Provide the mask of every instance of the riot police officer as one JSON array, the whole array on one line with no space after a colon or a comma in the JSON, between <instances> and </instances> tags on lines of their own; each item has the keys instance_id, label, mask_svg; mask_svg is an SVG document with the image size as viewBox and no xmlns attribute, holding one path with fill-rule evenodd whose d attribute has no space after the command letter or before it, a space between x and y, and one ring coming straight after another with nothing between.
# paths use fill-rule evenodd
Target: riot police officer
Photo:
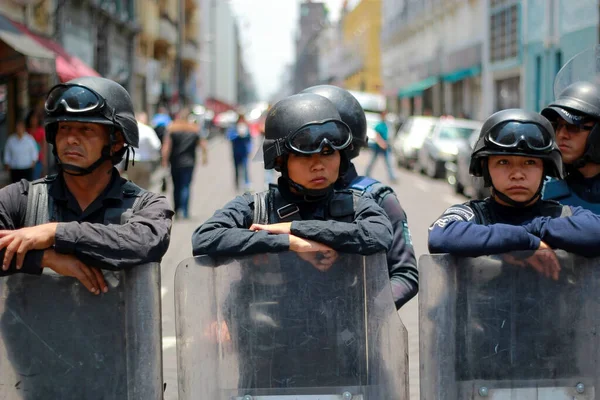
<instances>
[{"instance_id":1,"label":"riot police officer","mask_svg":"<svg viewBox=\"0 0 600 400\"><path fill-rule=\"evenodd\" d=\"M140 264L160 261L169 245L172 212L165 197L148 192L121 177L115 167L138 144L138 129L131 100L127 91L114 81L97 77L75 79L51 88L45 103L45 126L47 142L52 145L59 173L33 182L22 181L0 189L0 256L3 260L2 275L17 272L40 274L43 268L49 268L60 274L77 278L94 294L109 290L99 269L119 270Z\"/></svg>"},{"instance_id":2,"label":"riot police officer","mask_svg":"<svg viewBox=\"0 0 600 400\"><path fill-rule=\"evenodd\" d=\"M348 150L352 142L352 133L329 100L316 94L297 94L282 100L271 108L266 119L263 155L266 169L276 169L282 173L277 185L262 193L238 196L219 210L194 232L192 240L194 255L235 257L263 253L281 253L267 257L271 263L246 265L239 283L229 289L227 302L234 311L227 313L226 319L240 358L240 388L344 386L361 379L363 372L359 365L360 345L357 339L364 330L363 312L356 312L364 302L340 301L357 286L358 276L347 271L344 253L367 255L387 251L392 241L392 227L385 213L368 194L360 195L350 190L335 190L334 185L349 166ZM338 354L338 343L345 343L346 356ZM269 268L269 280L261 276L261 270Z\"/></svg>"},{"instance_id":3,"label":"riot police officer","mask_svg":"<svg viewBox=\"0 0 600 400\"><path fill-rule=\"evenodd\" d=\"M434 253L450 253L461 256L475 257L480 255L504 253L521 250L538 250L556 248L588 256L600 255L600 217L580 207L562 206L554 201L540 200L545 175L560 179L562 175L562 165L560 152L556 143L553 129L548 120L538 114L518 109L509 109L495 113L485 121L478 140L473 149L470 170L472 176L483 177L486 184L492 188L492 196L484 200L474 200L450 207L431 226L429 232L429 252ZM531 266L548 277L558 279L559 265L551 252L537 252L530 260Z\"/></svg>"},{"instance_id":4,"label":"riot police officer","mask_svg":"<svg viewBox=\"0 0 600 400\"><path fill-rule=\"evenodd\" d=\"M352 135L348 126L342 120L334 105L327 98L314 94L298 94L282 100L272 107L266 119L263 149L265 168L279 170L282 175L278 181L278 187L274 187L258 196L247 195L239 196L219 210L195 231L192 238L194 255L242 255L292 250L298 253L334 250L349 253L368 255L387 250L391 242L391 225L384 212L369 195L359 196L352 192L334 190L334 184L349 166L349 158L346 152L352 144Z\"/></svg>"},{"instance_id":5,"label":"riot police officer","mask_svg":"<svg viewBox=\"0 0 600 400\"><path fill-rule=\"evenodd\" d=\"M600 86L596 83L581 81L572 84L563 90L553 103L540 112L552 122L556 132L556 140L562 154L562 158L567 174L565 180L551 180L546 183L543 194L544 199L556 200L563 204L581 206L600 215Z\"/></svg>"},{"instance_id":6,"label":"riot police officer","mask_svg":"<svg viewBox=\"0 0 600 400\"><path fill-rule=\"evenodd\" d=\"M399 202L394 190L389 186L369 177L359 176L353 163L350 161L347 171L338 182L337 187L351 189L360 193L365 192L371 194L378 204L387 214L392 224L394 235L392 245L387 253L388 268L394 301L398 309L415 296L418 290L418 274L413 246L405 212ZM330 85L320 85L306 89L301 93L315 93L327 98L335 105L342 119L351 129L353 138L352 147L347 153L350 160L358 156L362 148L367 146L367 125L364 112L360 104L351 93L341 88Z\"/></svg>"}]
</instances>

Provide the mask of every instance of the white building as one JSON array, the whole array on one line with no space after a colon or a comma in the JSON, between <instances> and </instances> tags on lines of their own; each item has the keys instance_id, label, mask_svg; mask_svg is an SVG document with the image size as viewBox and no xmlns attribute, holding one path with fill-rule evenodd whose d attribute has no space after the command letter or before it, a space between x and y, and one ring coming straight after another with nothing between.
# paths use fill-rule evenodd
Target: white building
<instances>
[{"instance_id":1,"label":"white building","mask_svg":"<svg viewBox=\"0 0 600 400\"><path fill-rule=\"evenodd\" d=\"M382 76L385 91L390 109L398 111L405 115L418 114L430 112L434 115L450 114L455 115L463 114L471 118L484 119L485 112L481 106L481 77L483 61L483 46L486 36L486 18L483 4L486 0L433 0L411 1L383 0L382 42Z\"/></svg>"},{"instance_id":2,"label":"white building","mask_svg":"<svg viewBox=\"0 0 600 400\"><path fill-rule=\"evenodd\" d=\"M201 89L203 99L212 98L230 105L236 105L238 97L237 73L238 69L238 58L237 43L239 39L235 27L236 21L231 9L229 2L217 0L202 0L202 19L201 26L203 39L199 58L202 66L202 79L198 85Z\"/></svg>"}]
</instances>

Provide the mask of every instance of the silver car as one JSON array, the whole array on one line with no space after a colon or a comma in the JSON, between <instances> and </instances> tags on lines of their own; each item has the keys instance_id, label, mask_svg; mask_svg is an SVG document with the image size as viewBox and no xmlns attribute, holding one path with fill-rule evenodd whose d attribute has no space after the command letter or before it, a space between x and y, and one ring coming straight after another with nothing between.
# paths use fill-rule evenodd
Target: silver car
<instances>
[{"instance_id":1,"label":"silver car","mask_svg":"<svg viewBox=\"0 0 600 400\"><path fill-rule=\"evenodd\" d=\"M413 116L408 118L400 128L395 137L393 142L392 149L395 155L398 165L402 167L411 168L415 165L418 159L419 151L425 139L434 128L439 118L424 116Z\"/></svg>"},{"instance_id":2,"label":"silver car","mask_svg":"<svg viewBox=\"0 0 600 400\"><path fill-rule=\"evenodd\" d=\"M479 131L482 125L481 122L472 120L448 118L440 118L435 127L424 140L419 152L418 159L418 169L432 178L444 178L446 169L445 166L447 162L456 162L456 158L458 154L460 147L464 145L475 131Z\"/></svg>"}]
</instances>

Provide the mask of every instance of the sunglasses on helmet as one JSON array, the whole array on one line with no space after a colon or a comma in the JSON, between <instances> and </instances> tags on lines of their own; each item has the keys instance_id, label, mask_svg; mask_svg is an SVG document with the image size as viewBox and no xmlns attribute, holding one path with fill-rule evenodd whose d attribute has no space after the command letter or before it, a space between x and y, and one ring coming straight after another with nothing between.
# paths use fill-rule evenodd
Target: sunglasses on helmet
<instances>
[{"instance_id":1,"label":"sunglasses on helmet","mask_svg":"<svg viewBox=\"0 0 600 400\"><path fill-rule=\"evenodd\" d=\"M286 146L292 151L301 154L316 154L322 152L324 148L328 147L334 150L342 150L348 147L352 141L352 135L348 126L344 123L340 121L327 121L319 123L312 123L304 125L293 133L286 141Z\"/></svg>"},{"instance_id":2,"label":"sunglasses on helmet","mask_svg":"<svg viewBox=\"0 0 600 400\"><path fill-rule=\"evenodd\" d=\"M552 148L554 141L552 134L538 125L533 123L508 122L499 129L493 129L486 137L487 141L500 148L506 149L517 148L524 144L532 150L537 151L543 151Z\"/></svg>"}]
</instances>

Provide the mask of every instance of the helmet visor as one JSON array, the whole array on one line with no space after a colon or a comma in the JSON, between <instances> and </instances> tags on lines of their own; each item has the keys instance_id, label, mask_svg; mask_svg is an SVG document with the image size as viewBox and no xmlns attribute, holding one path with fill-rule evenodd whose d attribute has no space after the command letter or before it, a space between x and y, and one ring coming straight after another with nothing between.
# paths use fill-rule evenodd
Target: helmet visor
<instances>
[{"instance_id":1,"label":"helmet visor","mask_svg":"<svg viewBox=\"0 0 600 400\"><path fill-rule=\"evenodd\" d=\"M75 85L56 85L50 92L45 103L45 111L50 114L69 112L67 113L87 113L102 109L104 105L104 99L98 94L86 87Z\"/></svg>"},{"instance_id":2,"label":"helmet visor","mask_svg":"<svg viewBox=\"0 0 600 400\"><path fill-rule=\"evenodd\" d=\"M338 121L328 121L318 124L313 123L305 125L292 134L287 141L288 147L293 151L302 154L313 154L320 153L326 147L336 150L342 150L348 147L352 141L352 135L349 128L345 123Z\"/></svg>"},{"instance_id":3,"label":"helmet visor","mask_svg":"<svg viewBox=\"0 0 600 400\"><path fill-rule=\"evenodd\" d=\"M508 122L499 129L493 129L488 135L488 141L498 147L505 149L520 149L524 143L530 150L538 151L543 151L552 148L554 141L552 134L538 125L530 123Z\"/></svg>"}]
</instances>

